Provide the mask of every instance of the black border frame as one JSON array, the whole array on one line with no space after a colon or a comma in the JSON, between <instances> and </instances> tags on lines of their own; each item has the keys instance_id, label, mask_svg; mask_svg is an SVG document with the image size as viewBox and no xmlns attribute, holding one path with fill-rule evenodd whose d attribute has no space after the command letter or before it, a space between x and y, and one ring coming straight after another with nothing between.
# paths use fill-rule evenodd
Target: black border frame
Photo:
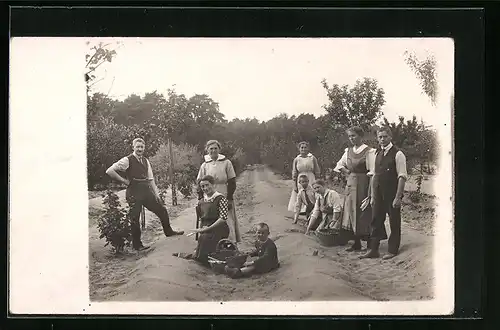
<instances>
[{"instance_id":1,"label":"black border frame","mask_svg":"<svg viewBox=\"0 0 500 330\"><path fill-rule=\"evenodd\" d=\"M119 36L234 37L452 37L455 42L455 190L456 302L455 315L443 319L472 318L482 318L484 314L486 288L484 278L485 274L484 251L485 230L484 205L484 152L485 80L485 19L493 11L484 11L490 4L477 2L460 2L453 4L455 9L449 8L450 2L432 2L420 3L421 8L408 9L410 2L392 2L389 7L375 9L372 2L339 2L335 6L344 5L352 8L325 7L328 3L268 2L255 1L247 4L232 2L204 2L212 8L201 8L199 2L170 2L168 9L143 8L159 4L154 2L126 4L130 8L84 8L97 3L71 3L71 10L68 3L54 2L49 5L60 8L40 8L44 3L13 2L9 5L38 6L24 9L12 8L0 20L10 24L10 36ZM223 316L217 319L216 327L255 327L253 319L259 316ZM56 315L70 319L91 318L101 321L110 317L130 320L116 320L115 326L133 326L132 316L119 316L113 315L89 316ZM52 321L50 316L38 315L9 315L7 304L4 310L10 318L39 318L44 319L39 325L44 327L56 324L61 327L69 325L66 320ZM327 317L327 319L361 320L364 328L369 324L386 328L385 321L388 317L338 317ZM329 327L334 324L321 321L321 317L286 317L289 326L302 328L306 318L316 318L315 327ZM193 327L210 325L214 328L213 318L189 315ZM265 317L267 327L273 326L279 317ZM168 316L175 324L189 316ZM6 243L8 226L5 221L1 237ZM35 325L34 320L22 320L22 325ZM3 269L7 275L7 256L2 261ZM145 319L166 318L166 316L144 316ZM491 63L496 58L493 54L486 58ZM229 5L234 6L239 5L239 9L227 9ZM8 91L4 89L7 110ZM390 317L399 320L409 317ZM423 316L410 319L423 319L428 317ZM245 322L231 323L248 318ZM288 5L296 8L284 8ZM6 73L8 79L8 63Z\"/></svg>"}]
</instances>

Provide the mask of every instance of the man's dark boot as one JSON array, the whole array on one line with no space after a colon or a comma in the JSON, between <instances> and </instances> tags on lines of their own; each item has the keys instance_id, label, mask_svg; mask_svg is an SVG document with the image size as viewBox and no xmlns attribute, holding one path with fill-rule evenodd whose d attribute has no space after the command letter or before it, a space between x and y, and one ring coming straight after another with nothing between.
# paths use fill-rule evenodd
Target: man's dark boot
<instances>
[{"instance_id":1,"label":"man's dark boot","mask_svg":"<svg viewBox=\"0 0 500 330\"><path fill-rule=\"evenodd\" d=\"M134 246L134 249L137 251L144 251L149 249L151 247L149 246L144 246L142 243L139 245Z\"/></svg>"},{"instance_id":2,"label":"man's dark boot","mask_svg":"<svg viewBox=\"0 0 500 330\"><path fill-rule=\"evenodd\" d=\"M165 232L166 237L174 236L179 235L183 235L184 233L184 231L176 231L172 229L169 230Z\"/></svg>"},{"instance_id":3,"label":"man's dark boot","mask_svg":"<svg viewBox=\"0 0 500 330\"><path fill-rule=\"evenodd\" d=\"M379 251L379 247L380 243L378 240L370 240L368 252L363 255L359 257L360 259L371 258L376 258L380 257Z\"/></svg>"}]
</instances>

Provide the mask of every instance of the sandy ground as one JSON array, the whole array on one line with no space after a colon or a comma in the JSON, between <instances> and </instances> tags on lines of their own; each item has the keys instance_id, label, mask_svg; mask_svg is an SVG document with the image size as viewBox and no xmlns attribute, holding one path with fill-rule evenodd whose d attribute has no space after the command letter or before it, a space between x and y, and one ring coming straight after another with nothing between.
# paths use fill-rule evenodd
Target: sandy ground
<instances>
[{"instance_id":1,"label":"sandy ground","mask_svg":"<svg viewBox=\"0 0 500 330\"><path fill-rule=\"evenodd\" d=\"M150 213L146 213L147 228L143 235L145 244L151 244L153 248L146 253L131 253L119 258L111 256L108 247L104 247L104 240L100 240L93 220L101 207L101 197L90 199L90 252L89 275L90 297L92 301L162 301L297 300L416 300L432 299L433 293L432 236L408 226L411 220L403 221L401 253L392 260L358 260L359 253L346 253L344 247L323 247L312 237L308 237L298 232L289 232L293 228L302 230L302 225L293 225L286 210L292 183L281 179L264 166L254 166L239 175L236 198L237 204L236 209L244 242L239 244L240 251L250 249L254 240L253 225L263 221L270 225L271 235L278 248L281 267L272 273L245 279L234 280L222 275L217 275L193 262L173 257L172 252L182 251L191 252L195 247L196 243L193 237L180 236L171 238L163 237L158 219ZM173 227L188 230L194 227L195 218L194 211L195 200L180 199L180 206L169 208ZM386 242L381 243L381 253L387 250Z\"/></svg>"}]
</instances>

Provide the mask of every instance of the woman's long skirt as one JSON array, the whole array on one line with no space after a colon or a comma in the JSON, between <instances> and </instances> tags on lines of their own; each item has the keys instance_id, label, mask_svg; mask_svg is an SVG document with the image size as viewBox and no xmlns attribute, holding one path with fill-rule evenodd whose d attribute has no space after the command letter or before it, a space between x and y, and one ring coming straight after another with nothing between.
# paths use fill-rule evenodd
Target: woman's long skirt
<instances>
[{"instance_id":1,"label":"woman's long skirt","mask_svg":"<svg viewBox=\"0 0 500 330\"><path fill-rule=\"evenodd\" d=\"M363 200L368 196L369 177L365 174L357 173L352 173L348 175L345 191L346 198L345 196L342 221L342 228L345 230L351 231L359 238L364 240L368 239L370 232L370 227L372 210L370 205L363 211L361 211L361 205Z\"/></svg>"},{"instance_id":2,"label":"woman's long skirt","mask_svg":"<svg viewBox=\"0 0 500 330\"><path fill-rule=\"evenodd\" d=\"M203 233L199 235L197 249L196 247L195 259L203 264L208 265L208 255L216 251L217 243L222 239L228 238L229 234L229 228L227 224L223 224L208 233Z\"/></svg>"}]
</instances>

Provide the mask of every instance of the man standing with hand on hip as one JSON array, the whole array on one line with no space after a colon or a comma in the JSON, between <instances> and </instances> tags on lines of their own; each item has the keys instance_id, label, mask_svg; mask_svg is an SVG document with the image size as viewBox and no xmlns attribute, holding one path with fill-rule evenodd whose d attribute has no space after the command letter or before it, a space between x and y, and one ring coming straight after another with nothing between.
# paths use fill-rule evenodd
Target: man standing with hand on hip
<instances>
[{"instance_id":1,"label":"man standing with hand on hip","mask_svg":"<svg viewBox=\"0 0 500 330\"><path fill-rule=\"evenodd\" d=\"M385 227L385 222L386 214L389 214L390 230L390 236L388 240L388 253L383 256L383 259L390 259L394 257L398 254L401 240L401 205L405 183L407 179L406 158L402 151L392 144L392 136L389 127L382 127L377 130L377 137L379 144L375 154L375 159L369 160L370 168L369 174L371 177L371 194L372 216L370 240L368 252L360 257L361 259L368 258L379 258L379 245L381 240L387 239L387 233Z\"/></svg>"},{"instance_id":2,"label":"man standing with hand on hip","mask_svg":"<svg viewBox=\"0 0 500 330\"><path fill-rule=\"evenodd\" d=\"M161 202L157 188L155 183L151 166L148 159L144 156L145 144L144 140L140 138L135 138L132 143L133 149L133 153L121 159L108 168L106 172L110 177L117 181L127 185L126 195L126 199L130 207L130 212L133 248L139 251L147 249L142 243L141 238L141 232L139 220L140 214L143 206L155 214L160 219L164 233L167 237L177 235L182 235L184 231L174 231L170 225L168 212L166 208ZM122 177L117 171L124 172L126 177Z\"/></svg>"}]
</instances>

